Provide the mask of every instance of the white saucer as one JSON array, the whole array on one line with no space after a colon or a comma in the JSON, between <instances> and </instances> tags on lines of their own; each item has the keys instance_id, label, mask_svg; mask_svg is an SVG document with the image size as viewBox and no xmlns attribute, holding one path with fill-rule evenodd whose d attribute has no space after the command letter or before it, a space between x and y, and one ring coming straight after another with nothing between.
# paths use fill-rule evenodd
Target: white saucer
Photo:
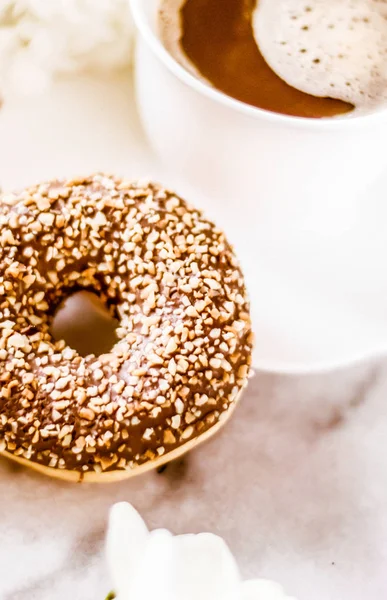
<instances>
[{"instance_id":1,"label":"white saucer","mask_svg":"<svg viewBox=\"0 0 387 600\"><path fill-rule=\"evenodd\" d=\"M236 243L250 292L256 336L254 365L257 369L293 373L330 369L343 366L387 351L387 203L387 172L386 178L370 189L350 225L344 230L329 234L320 231L312 233L280 226L274 231L257 231L255 240L244 240L242 230ZM131 177L148 176L173 186L177 180L167 177L148 147L137 118L130 81L126 75L101 78L85 77L58 82L50 92L41 97L11 99L0 112L0 184L3 189L11 189L51 177L105 170ZM199 204L206 205L205 198Z\"/></svg>"}]
</instances>

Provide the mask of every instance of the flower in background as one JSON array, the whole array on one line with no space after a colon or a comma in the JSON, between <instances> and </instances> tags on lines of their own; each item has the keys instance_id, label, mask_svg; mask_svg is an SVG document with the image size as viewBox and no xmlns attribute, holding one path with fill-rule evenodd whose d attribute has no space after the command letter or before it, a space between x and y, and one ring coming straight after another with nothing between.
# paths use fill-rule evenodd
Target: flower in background
<instances>
[{"instance_id":1,"label":"flower in background","mask_svg":"<svg viewBox=\"0 0 387 600\"><path fill-rule=\"evenodd\" d=\"M47 85L54 74L97 69L117 69L130 64L133 32L133 25L128 0L0 0L0 91L6 95L8 90L15 88L20 91L39 91Z\"/></svg>"},{"instance_id":2,"label":"flower in background","mask_svg":"<svg viewBox=\"0 0 387 600\"><path fill-rule=\"evenodd\" d=\"M169 531L161 529L150 532L138 512L128 503L118 503L111 509L107 541L107 558L117 600L206 600L291 600L277 583L261 579L242 581L235 560L224 541L220 537L207 533L173 536Z\"/></svg>"}]
</instances>

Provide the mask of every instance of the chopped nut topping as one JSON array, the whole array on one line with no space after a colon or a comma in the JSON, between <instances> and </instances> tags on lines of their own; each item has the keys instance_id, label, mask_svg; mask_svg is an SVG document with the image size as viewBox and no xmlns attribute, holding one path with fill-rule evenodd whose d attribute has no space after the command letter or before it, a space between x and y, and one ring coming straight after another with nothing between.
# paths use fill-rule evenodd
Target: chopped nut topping
<instances>
[{"instance_id":1,"label":"chopped nut topping","mask_svg":"<svg viewBox=\"0 0 387 600\"><path fill-rule=\"evenodd\" d=\"M205 431L224 416L246 384L250 369L252 337L243 277L223 233L171 192L146 182L133 183L98 174L88 178L43 183L17 194L0 197L0 449L54 468L102 473L108 470L129 469L160 456ZM49 333L52 313L71 291L80 287L95 290L119 320L118 340L111 352L100 357L92 355L82 357L62 341L55 342Z\"/></svg>"}]
</instances>

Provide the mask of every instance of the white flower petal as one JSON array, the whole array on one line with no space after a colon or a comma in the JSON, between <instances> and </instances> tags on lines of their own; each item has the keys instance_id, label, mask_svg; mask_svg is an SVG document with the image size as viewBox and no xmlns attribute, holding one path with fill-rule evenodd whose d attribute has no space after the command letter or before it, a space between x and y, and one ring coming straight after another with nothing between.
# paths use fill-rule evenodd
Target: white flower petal
<instances>
[{"instance_id":1,"label":"white flower petal","mask_svg":"<svg viewBox=\"0 0 387 600\"><path fill-rule=\"evenodd\" d=\"M107 536L106 548L107 560L115 590L120 596L125 597L129 590L131 583L135 576L149 537L149 533L145 523L139 514L130 504L122 502L114 505L110 511L109 526Z\"/></svg>"},{"instance_id":2,"label":"white flower petal","mask_svg":"<svg viewBox=\"0 0 387 600\"><path fill-rule=\"evenodd\" d=\"M173 600L235 600L237 596L239 583L239 572L235 561L224 540L217 536L207 533L196 535L183 535L175 538L176 558L176 569L174 587Z\"/></svg>"},{"instance_id":3,"label":"white flower petal","mask_svg":"<svg viewBox=\"0 0 387 600\"><path fill-rule=\"evenodd\" d=\"M22 92L41 91L50 82L53 74L67 72L81 72L88 69L107 70L129 65L131 61L134 26L128 0L0 0L0 19L2 25L0 38L0 71L2 82L2 92L6 92L5 88Z\"/></svg>"},{"instance_id":4,"label":"white flower petal","mask_svg":"<svg viewBox=\"0 0 387 600\"><path fill-rule=\"evenodd\" d=\"M150 533L141 517L131 505L121 502L111 509L107 542L107 556L118 600L152 600L156 597L160 600L296 600L287 596L279 584L265 579L258 579L241 582L236 563L227 545L220 537L207 533L192 535L173 536L168 530L159 529Z\"/></svg>"},{"instance_id":5,"label":"white flower petal","mask_svg":"<svg viewBox=\"0 0 387 600\"><path fill-rule=\"evenodd\" d=\"M171 533L165 530L160 529L152 532L148 537L146 545L141 554L141 558L137 564L136 570L131 579L130 584L129 594L124 596L120 592L117 600L153 600L156 598L159 600L172 600L173 581L176 576L176 555L174 551L174 539Z\"/></svg>"},{"instance_id":6,"label":"white flower petal","mask_svg":"<svg viewBox=\"0 0 387 600\"><path fill-rule=\"evenodd\" d=\"M278 583L263 579L255 579L246 581L241 584L241 589L240 600L295 600L285 595L282 587Z\"/></svg>"}]
</instances>

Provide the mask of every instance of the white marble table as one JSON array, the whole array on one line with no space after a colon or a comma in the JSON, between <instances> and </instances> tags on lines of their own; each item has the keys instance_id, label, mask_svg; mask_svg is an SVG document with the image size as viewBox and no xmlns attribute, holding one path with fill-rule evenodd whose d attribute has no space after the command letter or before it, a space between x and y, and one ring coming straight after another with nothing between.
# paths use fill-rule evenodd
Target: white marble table
<instances>
[{"instance_id":1,"label":"white marble table","mask_svg":"<svg viewBox=\"0 0 387 600\"><path fill-rule=\"evenodd\" d=\"M300 600L380 600L387 597L386 561L387 557L387 363L360 367L336 374L299 378L257 375L234 417L219 436L161 474L154 472L127 482L97 486L59 483L14 466L5 460L0 461L0 599L9 600L102 600L110 585L104 562L103 549L108 508L114 501L127 500L142 512L151 527L164 526L176 532L211 530L224 536L235 554L246 576L263 576L277 579Z\"/></svg>"},{"instance_id":2,"label":"white marble table","mask_svg":"<svg viewBox=\"0 0 387 600\"><path fill-rule=\"evenodd\" d=\"M245 239L245 234L240 225L225 223L227 236L235 245L242 263L251 296L255 331L262 343L255 351L255 363L266 370L297 371L346 363L347 359L363 357L379 351L387 352L387 278L385 272L387 207L385 199L387 180L376 183L356 209L356 219L346 232L310 232L298 229L271 231L262 226L248 245L238 246L238 240ZM146 142L137 116L130 76L125 73L120 77L84 76L59 82L41 96L29 98L13 97L0 111L0 186L6 190L18 188L47 178L89 173L96 170L108 171L127 177L152 177L178 190L222 225L222 207L188 188L171 165L168 173L156 160Z\"/></svg>"},{"instance_id":3,"label":"white marble table","mask_svg":"<svg viewBox=\"0 0 387 600\"><path fill-rule=\"evenodd\" d=\"M0 600L102 600L110 585L102 555L108 507L117 500L129 500L142 512L152 526L166 526L177 532L209 530L225 536L245 575L275 578L300 600L379 600L387 596L387 361L383 360L320 376L294 377L257 374L233 419L219 436L161 474L151 473L134 480L105 486L69 485L46 479L0 459ZM86 78L56 84L48 99L14 100L0 112L0 184L8 189L52 176L103 169L135 176L164 177L145 144L129 98L130 84L125 75L119 80Z\"/></svg>"}]
</instances>

